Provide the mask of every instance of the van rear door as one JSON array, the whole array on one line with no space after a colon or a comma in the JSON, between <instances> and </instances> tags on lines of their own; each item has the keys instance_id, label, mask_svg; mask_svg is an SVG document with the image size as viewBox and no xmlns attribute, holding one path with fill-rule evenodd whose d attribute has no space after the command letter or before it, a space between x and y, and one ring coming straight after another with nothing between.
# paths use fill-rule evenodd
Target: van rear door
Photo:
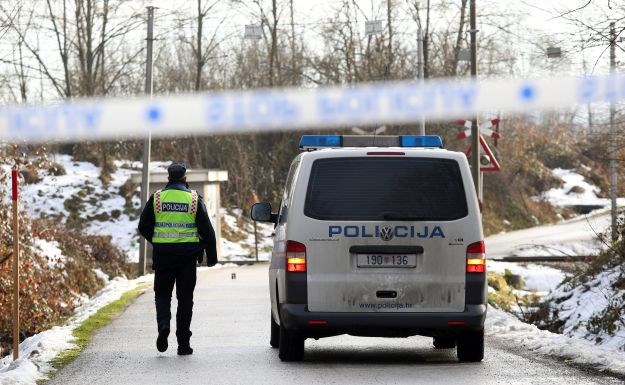
<instances>
[{"instance_id":1,"label":"van rear door","mask_svg":"<svg viewBox=\"0 0 625 385\"><path fill-rule=\"evenodd\" d=\"M446 158L369 156L316 159L312 164L304 207L306 233L312 235L306 242L309 311L348 312L459 312L465 310L466 244L464 236L471 225L463 176L457 160Z\"/></svg>"}]
</instances>

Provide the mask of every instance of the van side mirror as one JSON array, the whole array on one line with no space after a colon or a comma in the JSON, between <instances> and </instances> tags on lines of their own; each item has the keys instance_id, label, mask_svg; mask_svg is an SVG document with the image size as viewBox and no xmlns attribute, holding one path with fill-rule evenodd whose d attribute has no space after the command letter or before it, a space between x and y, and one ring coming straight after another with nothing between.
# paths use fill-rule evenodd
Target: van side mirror
<instances>
[{"instance_id":1,"label":"van side mirror","mask_svg":"<svg viewBox=\"0 0 625 385\"><path fill-rule=\"evenodd\" d=\"M256 221L265 222L271 222L275 224L277 221L277 214L271 212L271 203L255 203L251 209L251 216L252 220Z\"/></svg>"}]
</instances>

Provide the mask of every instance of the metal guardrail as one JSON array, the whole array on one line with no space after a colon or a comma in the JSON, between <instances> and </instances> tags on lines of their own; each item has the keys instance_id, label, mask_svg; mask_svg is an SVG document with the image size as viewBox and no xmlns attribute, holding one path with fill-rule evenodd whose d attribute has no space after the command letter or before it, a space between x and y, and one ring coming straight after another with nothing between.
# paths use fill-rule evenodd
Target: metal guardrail
<instances>
[{"instance_id":1,"label":"metal guardrail","mask_svg":"<svg viewBox=\"0 0 625 385\"><path fill-rule=\"evenodd\" d=\"M504 262L580 262L589 261L596 257L591 255L585 255L583 256L512 256L500 258L493 258L489 260Z\"/></svg>"}]
</instances>

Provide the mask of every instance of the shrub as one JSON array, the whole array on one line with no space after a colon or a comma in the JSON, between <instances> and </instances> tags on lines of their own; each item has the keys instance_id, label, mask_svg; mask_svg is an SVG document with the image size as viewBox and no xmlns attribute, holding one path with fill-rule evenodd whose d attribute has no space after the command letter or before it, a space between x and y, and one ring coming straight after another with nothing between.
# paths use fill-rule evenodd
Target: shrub
<instances>
[{"instance_id":1,"label":"shrub","mask_svg":"<svg viewBox=\"0 0 625 385\"><path fill-rule=\"evenodd\" d=\"M20 169L20 173L24 180L25 184L30 184L37 183L41 181L41 177L39 176L38 171L32 164L30 164L25 166Z\"/></svg>"},{"instance_id":2,"label":"shrub","mask_svg":"<svg viewBox=\"0 0 625 385\"><path fill-rule=\"evenodd\" d=\"M20 256L20 315L21 319L20 340L58 324L72 314L76 306L80 304L80 295L85 294L92 296L103 286L103 282L96 276L94 269L99 268L110 276L131 275L130 265L125 262L125 255L112 245L110 237L83 235L79 231L66 229L60 222L49 219L39 219L33 222L21 212L20 226L23 230L20 234L21 251ZM0 243L0 264L0 309L10 309L13 298L12 265L11 251L12 241L11 237L3 237ZM49 262L47 256L36 253L31 241L35 237L59 242L59 247L67 257L63 265ZM12 343L12 311L2 311L0 315L0 350L8 353L8 348ZM4 234L10 234L9 209L6 205L0 203L0 226Z\"/></svg>"},{"instance_id":3,"label":"shrub","mask_svg":"<svg viewBox=\"0 0 625 385\"><path fill-rule=\"evenodd\" d=\"M55 162L51 162L51 163L48 167L48 171L51 175L58 176L66 175L66 170L63 165L60 164Z\"/></svg>"}]
</instances>

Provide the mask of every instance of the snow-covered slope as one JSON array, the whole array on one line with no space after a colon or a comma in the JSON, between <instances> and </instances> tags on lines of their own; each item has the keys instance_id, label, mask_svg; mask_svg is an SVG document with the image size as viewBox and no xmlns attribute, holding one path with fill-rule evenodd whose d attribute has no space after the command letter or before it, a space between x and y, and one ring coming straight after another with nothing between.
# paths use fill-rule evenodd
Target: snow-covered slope
<instances>
[{"instance_id":1,"label":"snow-covered slope","mask_svg":"<svg viewBox=\"0 0 625 385\"><path fill-rule=\"evenodd\" d=\"M109 185L105 187L99 178L100 169L91 163L74 161L70 155L54 155L50 158L63 166L66 171L65 175L57 176L41 171L42 180L37 183L20 185L20 198L22 206L34 217L45 216L60 216L65 222L70 215L78 214L84 221L85 225L83 229L86 233L94 235L111 235L114 244L122 250L131 262L138 262L138 246L139 236L137 231L138 215L125 209L126 200L120 195L120 187L129 179L132 174L140 172L141 162L115 161L117 169L113 174ZM238 210L229 211L222 208L221 212L227 225L236 230L239 222L244 223L242 239L235 242L223 237L221 245L223 261L253 258L255 253L253 226L250 221L238 221L242 211ZM270 237L273 231L273 226L258 223L259 260L268 260L270 255ZM152 171L164 171L170 162L152 161L151 166ZM131 201L133 210L140 210L140 199L135 195Z\"/></svg>"},{"instance_id":2,"label":"snow-covered slope","mask_svg":"<svg viewBox=\"0 0 625 385\"><path fill-rule=\"evenodd\" d=\"M564 322L563 333L568 336L587 340L604 347L625 352L625 266L618 266L599 273L594 277L583 283L576 286L565 284L554 290L546 299L550 303L552 314L556 315L558 319ZM610 315L605 316L608 311Z\"/></svg>"},{"instance_id":3,"label":"snow-covered slope","mask_svg":"<svg viewBox=\"0 0 625 385\"><path fill-rule=\"evenodd\" d=\"M545 199L554 206L565 207L565 206L584 205L609 206L611 201L607 198L601 198L597 195L601 193L601 189L585 180L583 176L573 170L557 168L551 171L556 176L560 177L564 183L562 187L551 189L542 193L537 199ZM625 200L621 199L619 203L624 204Z\"/></svg>"}]
</instances>

